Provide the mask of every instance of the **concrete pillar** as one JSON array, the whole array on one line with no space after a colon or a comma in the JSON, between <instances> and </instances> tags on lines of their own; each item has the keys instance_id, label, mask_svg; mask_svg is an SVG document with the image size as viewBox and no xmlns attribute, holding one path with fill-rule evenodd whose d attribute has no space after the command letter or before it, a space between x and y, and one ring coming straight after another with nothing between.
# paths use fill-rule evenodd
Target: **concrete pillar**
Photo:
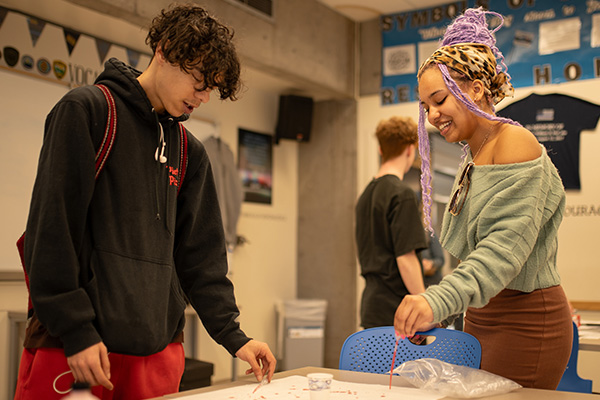
<instances>
[{"instance_id":1,"label":"concrete pillar","mask_svg":"<svg viewBox=\"0 0 600 400\"><path fill-rule=\"evenodd\" d=\"M310 141L299 145L298 275L298 297L327 299L328 305L325 332L325 367L337 368L341 347L346 337L356 330L356 254L354 240L354 206L356 199L356 168L357 158L356 137L357 121L356 112L357 106L354 100L326 101L315 103L312 131Z\"/></svg>"}]
</instances>

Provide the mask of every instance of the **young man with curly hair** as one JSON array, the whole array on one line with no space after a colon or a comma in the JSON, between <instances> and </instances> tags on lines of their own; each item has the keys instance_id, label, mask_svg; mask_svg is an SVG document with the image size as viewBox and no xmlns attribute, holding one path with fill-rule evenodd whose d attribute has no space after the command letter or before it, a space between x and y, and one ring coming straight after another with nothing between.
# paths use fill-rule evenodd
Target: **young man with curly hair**
<instances>
[{"instance_id":1,"label":"young man with curly hair","mask_svg":"<svg viewBox=\"0 0 600 400\"><path fill-rule=\"evenodd\" d=\"M356 206L356 241L361 272L365 280L365 285L361 302L361 326L368 328L393 325L395 311L405 295L421 293L425 290L421 262L417 254L427 246L416 196L413 189L402 180L411 167L415 159L417 140L417 124L409 117L392 117L379 123L376 130L381 160L381 164L377 174L364 190Z\"/></svg>"},{"instance_id":2,"label":"young man with curly hair","mask_svg":"<svg viewBox=\"0 0 600 400\"><path fill-rule=\"evenodd\" d=\"M104 399L144 399L177 392L184 369L183 330L187 300L193 306L210 335L233 355L249 363L258 380L268 373L269 380L275 370L276 361L267 344L250 339L240 328L232 284L227 277L227 262L224 235L211 167L203 145L179 125L196 108L209 101L211 92L216 89L221 99L235 100L240 86L240 66L232 40L233 33L198 6L174 6L161 12L153 21L146 39L154 54L148 68L142 73L114 58L109 60L96 82L109 90L116 106L116 137L104 166L96 176L95 155L104 137L109 106L101 90L93 86L74 88L57 103L47 117L37 177L34 186L24 245L24 263L29 279L33 311L28 324L15 399L59 399L75 380L91 383L95 395Z\"/></svg>"}]
</instances>

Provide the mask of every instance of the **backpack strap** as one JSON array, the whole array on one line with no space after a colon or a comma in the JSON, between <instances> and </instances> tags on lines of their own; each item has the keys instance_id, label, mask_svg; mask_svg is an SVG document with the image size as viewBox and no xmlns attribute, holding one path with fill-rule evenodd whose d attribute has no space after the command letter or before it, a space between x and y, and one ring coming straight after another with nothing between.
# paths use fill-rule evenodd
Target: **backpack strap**
<instances>
[{"instance_id":1,"label":"backpack strap","mask_svg":"<svg viewBox=\"0 0 600 400\"><path fill-rule=\"evenodd\" d=\"M104 166L113 145L115 137L117 122L116 106L114 98L112 94L106 86L101 84L94 85L99 88L103 93L107 102L108 106L107 120L106 124L104 137L100 147L96 153L95 162L95 167L96 171L95 178L97 179L99 174Z\"/></svg>"},{"instance_id":2,"label":"backpack strap","mask_svg":"<svg viewBox=\"0 0 600 400\"><path fill-rule=\"evenodd\" d=\"M107 87L101 84L96 85L103 93L108 104L107 123L106 121L105 133L100 148L97 150L95 158L95 167L96 171L95 175L95 179L97 179L100 172L104 166L114 143L117 123L116 112L116 105L112 94ZM16 244L20 257L24 273L25 281L28 292L30 287L28 274L25 268L24 251L25 231L18 240ZM33 306L30 296L28 296L28 308L27 319L31 318L33 314ZM186 154L187 152L187 136L186 138Z\"/></svg>"},{"instance_id":3,"label":"backpack strap","mask_svg":"<svg viewBox=\"0 0 600 400\"><path fill-rule=\"evenodd\" d=\"M188 148L187 150L188 143L187 132L185 128L182 123L179 123L180 137L180 162L179 166L180 176L179 184L177 190L178 195L184 179L188 161Z\"/></svg>"}]
</instances>

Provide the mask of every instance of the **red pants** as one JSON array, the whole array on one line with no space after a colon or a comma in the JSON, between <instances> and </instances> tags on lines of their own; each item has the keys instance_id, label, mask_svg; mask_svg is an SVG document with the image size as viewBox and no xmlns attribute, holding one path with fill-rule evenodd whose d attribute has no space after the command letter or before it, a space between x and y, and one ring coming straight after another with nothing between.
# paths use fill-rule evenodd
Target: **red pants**
<instances>
[{"instance_id":1,"label":"red pants","mask_svg":"<svg viewBox=\"0 0 600 400\"><path fill-rule=\"evenodd\" d=\"M93 394L103 400L139 400L162 396L166 394L178 392L180 381L184 371L185 359L182 343L172 343L160 352L146 357L132 356L113 353L109 353L111 380L114 386L114 390L110 391L100 386L92 388ZM54 388L60 392L64 392L70 388L73 382L73 377L71 373L65 374L56 379L60 375L70 370L63 349L48 348L24 349L21 360L18 377L15 400L57 400L67 395L58 393Z\"/></svg>"}]
</instances>

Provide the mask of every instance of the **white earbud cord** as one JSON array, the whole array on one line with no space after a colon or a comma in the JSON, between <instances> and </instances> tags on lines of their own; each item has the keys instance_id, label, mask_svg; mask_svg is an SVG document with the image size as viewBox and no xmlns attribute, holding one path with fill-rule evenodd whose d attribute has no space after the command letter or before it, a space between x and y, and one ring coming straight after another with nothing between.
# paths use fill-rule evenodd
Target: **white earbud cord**
<instances>
[{"instance_id":1,"label":"white earbud cord","mask_svg":"<svg viewBox=\"0 0 600 400\"><path fill-rule=\"evenodd\" d=\"M65 394L69 393L72 389L70 388L65 391L61 391L57 389L56 385L58 380L63 376L73 372L70 370L68 370L58 375L55 379L53 383L53 388L56 393L61 394Z\"/></svg>"},{"instance_id":2,"label":"white earbud cord","mask_svg":"<svg viewBox=\"0 0 600 400\"><path fill-rule=\"evenodd\" d=\"M166 163L167 159L167 158L164 154L165 152L166 142L164 138L164 132L161 124L159 122L160 130L160 141L161 145L157 147L156 151L155 152L155 159L156 161L160 161L160 163ZM160 156L159 153L159 147L161 147Z\"/></svg>"}]
</instances>

